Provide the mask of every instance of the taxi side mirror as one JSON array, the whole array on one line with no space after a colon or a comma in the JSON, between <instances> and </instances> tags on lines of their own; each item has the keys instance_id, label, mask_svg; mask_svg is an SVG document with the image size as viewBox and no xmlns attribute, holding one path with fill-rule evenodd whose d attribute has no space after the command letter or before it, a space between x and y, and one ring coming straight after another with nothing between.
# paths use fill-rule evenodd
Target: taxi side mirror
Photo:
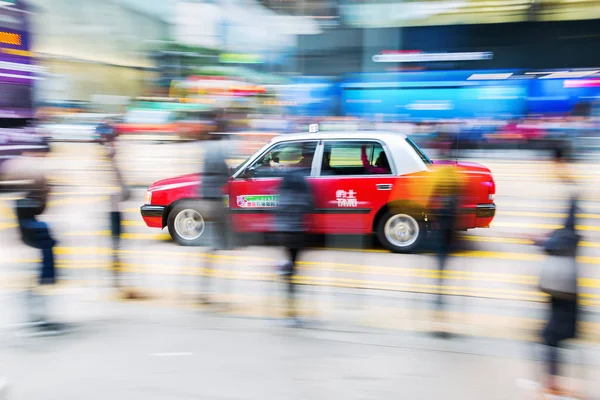
<instances>
[{"instance_id":1,"label":"taxi side mirror","mask_svg":"<svg viewBox=\"0 0 600 400\"><path fill-rule=\"evenodd\" d=\"M257 171L256 167L250 167L246 169L244 174L244 178L249 179L256 177L257 173Z\"/></svg>"}]
</instances>

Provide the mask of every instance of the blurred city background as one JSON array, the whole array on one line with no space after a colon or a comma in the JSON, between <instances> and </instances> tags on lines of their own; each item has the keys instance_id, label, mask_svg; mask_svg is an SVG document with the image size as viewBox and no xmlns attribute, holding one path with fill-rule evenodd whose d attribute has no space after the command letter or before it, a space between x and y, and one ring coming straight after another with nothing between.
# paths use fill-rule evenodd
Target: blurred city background
<instances>
[{"instance_id":1,"label":"blurred city background","mask_svg":"<svg viewBox=\"0 0 600 400\"><path fill-rule=\"evenodd\" d=\"M564 355L564 387L600 400L600 272L600 0L218 0L0 0L0 174L3 180L0 191L0 399L69 398L220 399L399 398L500 399L537 398L545 368L540 332L548 318L548 294L541 292L537 280L547 260L536 238L559 228L568 214L572 187L577 186L579 293L578 334ZM461 232L443 273L437 266L435 237L403 255L391 252L372 235L328 235L304 250L299 266L299 307L308 329L291 330L279 324L285 296L278 268L285 253L256 239L216 256L205 241L181 247L169 231L149 228L139 209L152 204L148 188L158 181L202 171L207 148L215 132L227 137L227 165L233 169L273 139L309 130L316 123L320 134L342 132L361 138L368 132L387 132L412 139L430 158L482 164L492 172L495 191L489 194L497 209L490 226ZM54 337L32 337L24 324L30 307L27 299L41 262L40 250L24 244L16 203L29 195L19 184L24 170L2 170L11 161L47 146L50 153L37 161L50 189L41 218L57 241L54 252L58 281L42 289L47 314L69 325L68 333ZM131 194L120 200L121 243L115 245L110 216L116 186ZM111 291L116 253L125 285L136 290L132 300ZM195 301L208 274L216 307ZM557 150L569 162L569 180L556 167ZM447 298L443 316L436 307L437 293ZM212 273L204 266L210 261L218 265Z\"/></svg>"}]
</instances>

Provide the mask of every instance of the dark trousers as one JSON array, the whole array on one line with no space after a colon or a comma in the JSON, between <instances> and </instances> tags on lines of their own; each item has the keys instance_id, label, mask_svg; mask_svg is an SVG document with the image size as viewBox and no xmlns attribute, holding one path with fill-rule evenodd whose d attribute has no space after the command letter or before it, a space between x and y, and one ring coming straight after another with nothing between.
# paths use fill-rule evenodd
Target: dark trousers
<instances>
[{"instance_id":1,"label":"dark trousers","mask_svg":"<svg viewBox=\"0 0 600 400\"><path fill-rule=\"evenodd\" d=\"M296 285L294 281L294 278L296 274L296 265L298 257L300 250L297 248L286 248L286 253L287 251L289 257L288 261L285 266L283 273L287 284L287 292L289 301L294 301L296 294Z\"/></svg>"},{"instance_id":2,"label":"dark trousers","mask_svg":"<svg viewBox=\"0 0 600 400\"><path fill-rule=\"evenodd\" d=\"M119 255L121 234L122 233L121 220L121 213L118 211L112 211L110 214L111 236L112 238L112 269L113 273L114 285L117 289L121 284L120 273L120 259Z\"/></svg>"},{"instance_id":3,"label":"dark trousers","mask_svg":"<svg viewBox=\"0 0 600 400\"><path fill-rule=\"evenodd\" d=\"M439 311L444 307L444 297L442 291L442 287L444 283L444 276L447 262L451 252L455 234L453 230L445 227L445 229L441 229L438 233L437 253L439 277L438 282L439 289L436 304Z\"/></svg>"},{"instance_id":4,"label":"dark trousers","mask_svg":"<svg viewBox=\"0 0 600 400\"><path fill-rule=\"evenodd\" d=\"M45 248L41 249L42 253L42 266L39 281L40 285L49 284L54 284L56 281L56 274L55 263L54 259L53 248Z\"/></svg>"},{"instance_id":5,"label":"dark trousers","mask_svg":"<svg viewBox=\"0 0 600 400\"><path fill-rule=\"evenodd\" d=\"M547 351L546 353L547 373L551 376L558 376L559 371L559 347L558 343L545 343Z\"/></svg>"},{"instance_id":6,"label":"dark trousers","mask_svg":"<svg viewBox=\"0 0 600 400\"><path fill-rule=\"evenodd\" d=\"M552 297L550 301L551 310L550 314L550 318L542 333L543 340L546 347L546 355L547 373L551 376L558 376L560 362L559 353L559 349L562 342L576 336L576 331L578 315L578 307L577 300L569 300Z\"/></svg>"},{"instance_id":7,"label":"dark trousers","mask_svg":"<svg viewBox=\"0 0 600 400\"><path fill-rule=\"evenodd\" d=\"M24 241L28 245L40 250L42 254L42 260L39 277L39 284L54 284L56 280L56 272L54 259L53 248L56 244L55 240L51 237L48 226L45 222L36 220L35 218L30 218L26 219L20 219L19 222Z\"/></svg>"}]
</instances>

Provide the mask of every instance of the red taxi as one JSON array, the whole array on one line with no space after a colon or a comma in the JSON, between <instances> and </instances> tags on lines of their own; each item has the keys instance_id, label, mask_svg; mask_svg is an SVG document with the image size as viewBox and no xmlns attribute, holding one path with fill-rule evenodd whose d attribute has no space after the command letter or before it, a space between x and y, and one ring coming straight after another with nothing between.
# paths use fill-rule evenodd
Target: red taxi
<instances>
[{"instance_id":1,"label":"red taxi","mask_svg":"<svg viewBox=\"0 0 600 400\"><path fill-rule=\"evenodd\" d=\"M403 134L379 132L360 132L338 133L328 132L286 135L274 138L234 170L224 190L225 207L229 208L233 229L237 232L268 232L273 228L274 209L277 205L280 169L293 164L311 168L309 180L315 199L315 208L311 223L313 234L376 234L379 241L387 248L396 252L410 251L416 248L428 229L435 229L435 217L428 211L437 171L449 167L456 168L462 178L460 230L489 226L495 216L495 184L489 169L477 163L432 162L412 140ZM200 184L200 174L191 174L154 182L148 190L140 213L149 227L162 228L167 227L174 240L183 245L197 244L205 232L206 223L201 204L197 199Z\"/></svg>"}]
</instances>

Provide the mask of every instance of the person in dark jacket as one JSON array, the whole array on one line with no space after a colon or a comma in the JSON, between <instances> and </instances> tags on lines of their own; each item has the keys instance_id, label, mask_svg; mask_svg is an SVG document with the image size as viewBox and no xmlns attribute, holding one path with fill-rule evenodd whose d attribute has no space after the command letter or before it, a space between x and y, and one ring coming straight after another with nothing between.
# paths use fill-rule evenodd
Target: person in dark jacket
<instances>
[{"instance_id":1,"label":"person in dark jacket","mask_svg":"<svg viewBox=\"0 0 600 400\"><path fill-rule=\"evenodd\" d=\"M577 326L579 315L578 295L577 290L573 294L566 296L559 296L551 295L549 304L550 308L549 319L540 335L546 348L547 378L544 384L544 391L548 394L555 395L568 394L558 386L557 379L560 373L559 368L559 348L564 341L577 337ZM554 149L555 172L559 179L567 185L572 185L575 181L569 172L564 148L561 146ZM568 215L564 224L564 229L576 233L577 194L573 192L570 202ZM570 258L576 270L577 277L576 246L570 254L564 258ZM537 244L544 245L547 240L537 240Z\"/></svg>"},{"instance_id":2,"label":"person in dark jacket","mask_svg":"<svg viewBox=\"0 0 600 400\"><path fill-rule=\"evenodd\" d=\"M38 286L52 285L56 283L56 273L54 255L54 248L57 243L51 234L48 225L44 222L37 219L45 210L49 191L46 179L35 157L46 155L48 151L44 150L31 154L27 154L24 158L15 160L9 169L20 171L24 182L28 182L24 188L25 197L17 200L15 206L15 211L22 240L26 245L40 250L42 259L39 271ZM30 319L35 328L45 332L50 331L54 332L60 329L60 324L47 322L44 297L33 288L28 291L28 306L30 314Z\"/></svg>"},{"instance_id":3,"label":"person in dark jacket","mask_svg":"<svg viewBox=\"0 0 600 400\"><path fill-rule=\"evenodd\" d=\"M307 244L310 225L310 215L313 209L313 196L305 176L310 176L310 168L295 166L282 172L283 177L279 191L279 203L276 211L275 226L280 243L286 250L289 259L281 267L281 274L286 284L288 300L288 316L295 324L299 323L296 304L296 284L294 280L296 273L297 262L301 251Z\"/></svg>"},{"instance_id":4,"label":"person in dark jacket","mask_svg":"<svg viewBox=\"0 0 600 400\"><path fill-rule=\"evenodd\" d=\"M209 249L206 263L203 292L201 299L203 303L211 302L207 295L209 279L210 275L214 272L216 264L212 255L217 251L230 249L231 241L229 229L229 216L224 201L224 188L229 179L230 171L226 161L227 157L226 143L224 142L223 137L218 131L210 135L212 139L205 144L204 170L201 174L200 197L211 214L206 217L212 222L212 241L211 248Z\"/></svg>"},{"instance_id":5,"label":"person in dark jacket","mask_svg":"<svg viewBox=\"0 0 600 400\"><path fill-rule=\"evenodd\" d=\"M115 130L113 126L113 121L109 118L105 118L95 129L96 140L100 143L112 142L115 138Z\"/></svg>"},{"instance_id":6,"label":"person in dark jacket","mask_svg":"<svg viewBox=\"0 0 600 400\"><path fill-rule=\"evenodd\" d=\"M437 256L439 277L438 278L438 284L439 290L436 303L438 315L438 319L442 319L445 305L445 299L441 289L444 284L444 276L448 260L453 250L456 241L458 216L461 194L460 176L455 165L439 166L435 173L435 183L430 206L432 215L437 223L436 230L434 236L434 249ZM436 330L434 333L438 336L446 338L451 336L449 333L443 330Z\"/></svg>"}]
</instances>

